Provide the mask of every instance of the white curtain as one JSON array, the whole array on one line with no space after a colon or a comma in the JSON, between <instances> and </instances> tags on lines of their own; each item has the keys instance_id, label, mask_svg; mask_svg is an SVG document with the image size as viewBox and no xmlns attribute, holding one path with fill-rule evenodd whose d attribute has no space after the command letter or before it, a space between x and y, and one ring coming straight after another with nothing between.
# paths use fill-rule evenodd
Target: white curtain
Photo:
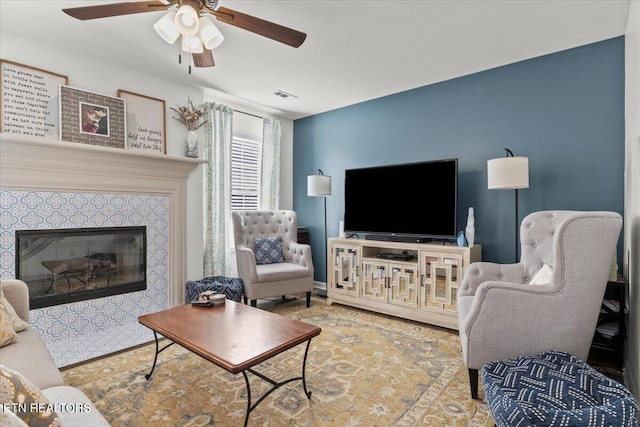
<instances>
[{"instance_id":1,"label":"white curtain","mask_svg":"<svg viewBox=\"0 0 640 427\"><path fill-rule=\"evenodd\" d=\"M280 164L281 128L280 123L277 119L267 118L263 118L263 125L262 176L262 183L260 203L261 210L277 210L280 206Z\"/></svg>"},{"instance_id":2,"label":"white curtain","mask_svg":"<svg viewBox=\"0 0 640 427\"><path fill-rule=\"evenodd\" d=\"M231 265L229 245L231 238L231 221L229 208L231 196L231 149L233 130L233 109L225 105L213 103L206 103L208 122L204 126L204 132L205 136L203 158L207 161L204 167L204 261L203 269L205 276L229 275L231 271Z\"/></svg>"}]
</instances>

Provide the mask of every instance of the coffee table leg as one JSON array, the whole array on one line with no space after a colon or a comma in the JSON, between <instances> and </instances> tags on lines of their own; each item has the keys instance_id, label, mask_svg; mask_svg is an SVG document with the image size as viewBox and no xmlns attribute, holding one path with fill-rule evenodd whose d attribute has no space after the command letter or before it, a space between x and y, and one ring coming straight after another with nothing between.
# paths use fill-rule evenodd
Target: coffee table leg
<instances>
[{"instance_id":1,"label":"coffee table leg","mask_svg":"<svg viewBox=\"0 0 640 427\"><path fill-rule=\"evenodd\" d=\"M244 427L246 427L248 423L249 415L253 408L251 406L251 390L249 380L246 371L242 371L245 381L247 393L247 408L245 418Z\"/></svg>"},{"instance_id":2,"label":"coffee table leg","mask_svg":"<svg viewBox=\"0 0 640 427\"><path fill-rule=\"evenodd\" d=\"M250 368L242 371L246 386L247 394L247 408L244 425L246 427L248 423L249 415L267 396L280 387L292 381L302 380L304 392L308 399L311 399L312 392L307 390L306 381L306 363L311 340L309 339L306 346L302 369L302 376L288 379L282 382L277 382ZM263 395L252 405L251 400L251 392L250 383L247 375L247 371L266 381L274 386Z\"/></svg>"},{"instance_id":3,"label":"coffee table leg","mask_svg":"<svg viewBox=\"0 0 640 427\"><path fill-rule=\"evenodd\" d=\"M153 334L154 332L155 344L155 352L153 364L151 370L148 374L145 374L145 379L149 380L154 371L154 370L156 366L158 354L175 343L173 341L168 344L164 347L160 349L159 348L159 341L157 332L154 329Z\"/></svg>"},{"instance_id":4,"label":"coffee table leg","mask_svg":"<svg viewBox=\"0 0 640 427\"><path fill-rule=\"evenodd\" d=\"M307 390L306 381L306 374L305 374L307 358L308 353L311 340L309 340L306 347L304 357L302 371L302 379L303 387L305 394L309 400L311 398L312 392L311 392Z\"/></svg>"}]
</instances>

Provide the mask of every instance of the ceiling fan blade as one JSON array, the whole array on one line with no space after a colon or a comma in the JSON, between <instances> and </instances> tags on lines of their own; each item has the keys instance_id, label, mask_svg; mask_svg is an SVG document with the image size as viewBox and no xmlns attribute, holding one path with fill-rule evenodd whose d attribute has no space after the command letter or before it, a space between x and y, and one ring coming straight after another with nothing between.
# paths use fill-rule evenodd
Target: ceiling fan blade
<instances>
[{"instance_id":1,"label":"ceiling fan blade","mask_svg":"<svg viewBox=\"0 0 640 427\"><path fill-rule=\"evenodd\" d=\"M202 8L215 16L217 20L260 35L296 48L300 46L305 40L307 35L305 33L277 24L239 12L223 7L214 10L206 8Z\"/></svg>"},{"instance_id":2,"label":"ceiling fan blade","mask_svg":"<svg viewBox=\"0 0 640 427\"><path fill-rule=\"evenodd\" d=\"M172 6L177 0L168 2L171 4L166 4L160 1L131 2L113 3L109 4L79 7L63 9L63 12L74 18L81 20L88 20L116 16L165 10Z\"/></svg>"},{"instance_id":3,"label":"ceiling fan blade","mask_svg":"<svg viewBox=\"0 0 640 427\"><path fill-rule=\"evenodd\" d=\"M195 67L211 67L215 66L214 58L210 49L206 49L201 53L192 53L193 62Z\"/></svg>"}]
</instances>

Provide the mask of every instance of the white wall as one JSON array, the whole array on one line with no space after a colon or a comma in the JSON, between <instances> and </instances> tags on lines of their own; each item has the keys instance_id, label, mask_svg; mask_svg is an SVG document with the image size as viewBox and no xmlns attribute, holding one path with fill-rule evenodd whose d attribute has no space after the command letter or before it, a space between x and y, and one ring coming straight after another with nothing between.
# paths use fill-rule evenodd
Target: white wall
<instances>
[{"instance_id":1,"label":"white wall","mask_svg":"<svg viewBox=\"0 0 640 427\"><path fill-rule=\"evenodd\" d=\"M116 96L118 88L166 100L167 154L184 156L183 140L186 130L173 118L169 107L186 104L188 97L196 104L203 102L203 91L198 88L162 78L119 64L107 61L97 56L91 56L53 44L48 44L38 40L25 38L0 29L0 58L7 60L17 62L68 76L69 86L110 96Z\"/></svg>"},{"instance_id":2,"label":"white wall","mask_svg":"<svg viewBox=\"0 0 640 427\"><path fill-rule=\"evenodd\" d=\"M640 2L632 1L630 7L625 38L625 74L626 78L625 85L625 145L625 224L624 228L625 242L625 274L629 279L629 324L628 339L627 380L629 387L636 397L640 396Z\"/></svg>"},{"instance_id":3,"label":"white wall","mask_svg":"<svg viewBox=\"0 0 640 427\"><path fill-rule=\"evenodd\" d=\"M32 66L56 73L68 76L70 86L89 91L111 96L116 96L118 88L158 98L164 99L166 104L167 154L184 157L184 148L186 129L175 120L169 107L186 104L188 97L197 105L204 102L204 92L202 88L187 85L182 82L174 81L103 59L53 44L26 38L4 30L0 30L0 58ZM186 280L193 280L202 278L203 235L202 230L202 167L198 167L191 175L187 183L186 264ZM281 121L282 137L281 208L292 208L292 196L293 121L282 117L244 106L241 101L229 102L233 97L226 95L223 102L235 108L258 115L277 118Z\"/></svg>"}]
</instances>

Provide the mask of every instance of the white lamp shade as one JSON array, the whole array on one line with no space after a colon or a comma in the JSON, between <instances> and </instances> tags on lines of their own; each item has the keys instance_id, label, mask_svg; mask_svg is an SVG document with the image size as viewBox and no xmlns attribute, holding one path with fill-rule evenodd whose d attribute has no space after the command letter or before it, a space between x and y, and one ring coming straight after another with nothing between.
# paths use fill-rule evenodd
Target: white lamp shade
<instances>
[{"instance_id":1,"label":"white lamp shade","mask_svg":"<svg viewBox=\"0 0 640 427\"><path fill-rule=\"evenodd\" d=\"M331 196L331 177L324 175L309 175L307 182L308 196L316 197Z\"/></svg>"},{"instance_id":2,"label":"white lamp shade","mask_svg":"<svg viewBox=\"0 0 640 427\"><path fill-rule=\"evenodd\" d=\"M172 11L165 15L158 21L153 26L158 35L169 44L173 44L177 40L180 35L180 32L175 24L175 20L176 12Z\"/></svg>"},{"instance_id":3,"label":"white lamp shade","mask_svg":"<svg viewBox=\"0 0 640 427\"><path fill-rule=\"evenodd\" d=\"M204 50L202 41L197 37L182 36L182 50L189 53L202 53Z\"/></svg>"},{"instance_id":4,"label":"white lamp shade","mask_svg":"<svg viewBox=\"0 0 640 427\"><path fill-rule=\"evenodd\" d=\"M179 32L184 36L194 36L198 33L199 25L198 17L198 13L192 6L184 4L180 7L177 12L175 18L175 24Z\"/></svg>"},{"instance_id":5,"label":"white lamp shade","mask_svg":"<svg viewBox=\"0 0 640 427\"><path fill-rule=\"evenodd\" d=\"M528 157L503 157L487 161L488 189L521 189L529 187Z\"/></svg>"},{"instance_id":6,"label":"white lamp shade","mask_svg":"<svg viewBox=\"0 0 640 427\"><path fill-rule=\"evenodd\" d=\"M223 35L210 19L202 16L199 20L199 27L198 36L204 45L208 49L214 49L220 45L224 39Z\"/></svg>"}]
</instances>

